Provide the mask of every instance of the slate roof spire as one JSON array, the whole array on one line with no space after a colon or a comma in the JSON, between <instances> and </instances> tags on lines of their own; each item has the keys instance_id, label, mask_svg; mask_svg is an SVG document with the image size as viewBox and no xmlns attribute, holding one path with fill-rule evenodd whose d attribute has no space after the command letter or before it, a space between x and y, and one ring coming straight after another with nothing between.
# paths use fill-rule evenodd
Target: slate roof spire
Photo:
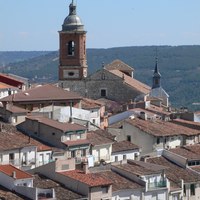
<instances>
[{"instance_id":1,"label":"slate roof spire","mask_svg":"<svg viewBox=\"0 0 200 200\"><path fill-rule=\"evenodd\" d=\"M158 58L156 55L156 61L153 77L153 81L152 90L153 88L157 88L161 87L161 75L158 68Z\"/></svg>"}]
</instances>

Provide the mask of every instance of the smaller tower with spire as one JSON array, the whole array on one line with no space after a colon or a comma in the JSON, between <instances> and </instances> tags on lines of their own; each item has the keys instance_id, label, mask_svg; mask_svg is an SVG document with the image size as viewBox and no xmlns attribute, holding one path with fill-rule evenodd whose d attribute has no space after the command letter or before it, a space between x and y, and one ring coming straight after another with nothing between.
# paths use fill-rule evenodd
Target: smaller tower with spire
<instances>
[{"instance_id":1,"label":"smaller tower with spire","mask_svg":"<svg viewBox=\"0 0 200 200\"><path fill-rule=\"evenodd\" d=\"M156 56L156 62L153 76L153 80L152 89L154 88L158 88L161 87L161 75L158 68L158 59Z\"/></svg>"}]
</instances>

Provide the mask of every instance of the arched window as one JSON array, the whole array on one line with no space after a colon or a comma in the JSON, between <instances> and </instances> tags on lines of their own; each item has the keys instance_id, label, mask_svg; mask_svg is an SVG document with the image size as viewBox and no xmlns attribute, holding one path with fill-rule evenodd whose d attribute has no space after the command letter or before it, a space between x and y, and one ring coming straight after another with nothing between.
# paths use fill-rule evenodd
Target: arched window
<instances>
[{"instance_id":1,"label":"arched window","mask_svg":"<svg viewBox=\"0 0 200 200\"><path fill-rule=\"evenodd\" d=\"M74 56L75 54L75 45L74 41L69 41L68 44L68 55Z\"/></svg>"}]
</instances>

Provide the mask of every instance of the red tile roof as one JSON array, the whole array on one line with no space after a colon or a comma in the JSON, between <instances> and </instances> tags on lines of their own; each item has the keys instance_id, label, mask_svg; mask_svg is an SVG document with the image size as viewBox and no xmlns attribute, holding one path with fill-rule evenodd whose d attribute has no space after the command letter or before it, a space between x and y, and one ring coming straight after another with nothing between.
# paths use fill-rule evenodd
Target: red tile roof
<instances>
[{"instance_id":1,"label":"red tile roof","mask_svg":"<svg viewBox=\"0 0 200 200\"><path fill-rule=\"evenodd\" d=\"M128 160L127 164L117 165L115 167L123 170L136 175L140 176L151 175L161 173L164 169L165 171L166 167L161 165L162 164L155 164L147 163L140 161Z\"/></svg>"},{"instance_id":2,"label":"red tile roof","mask_svg":"<svg viewBox=\"0 0 200 200\"><path fill-rule=\"evenodd\" d=\"M134 119L130 119L124 120L128 123L136 127L141 130L154 136L169 136L184 135L189 136L194 135L198 135L200 134L200 130L197 130L189 128L179 125L173 123L160 120L154 120L156 121L149 120L145 120L136 118Z\"/></svg>"},{"instance_id":3,"label":"red tile roof","mask_svg":"<svg viewBox=\"0 0 200 200\"><path fill-rule=\"evenodd\" d=\"M105 66L106 69L109 70L115 70L116 69L122 71L127 71L131 72L135 70L134 69L125 63L118 59L115 60L111 63Z\"/></svg>"},{"instance_id":4,"label":"red tile roof","mask_svg":"<svg viewBox=\"0 0 200 200\"><path fill-rule=\"evenodd\" d=\"M35 88L29 89L25 91L14 94L9 96L2 99L0 100L2 101L23 102L44 101L54 101L73 100L81 100L82 98L81 96L73 92L65 90L59 87L57 87L53 85L47 84L48 85L39 86Z\"/></svg>"},{"instance_id":5,"label":"red tile roof","mask_svg":"<svg viewBox=\"0 0 200 200\"><path fill-rule=\"evenodd\" d=\"M7 107L7 111L8 111L12 113L26 113L30 112L30 111L19 107L11 104L10 103Z\"/></svg>"},{"instance_id":6,"label":"red tile roof","mask_svg":"<svg viewBox=\"0 0 200 200\"><path fill-rule=\"evenodd\" d=\"M166 166L168 168L165 171L166 175L169 180L174 182L176 183L180 183L181 179L183 179L185 183L189 183L193 182L200 181L200 175L194 172L189 169L185 168L183 168L170 161L162 156L159 157L149 158L148 157L147 162L160 165Z\"/></svg>"},{"instance_id":7,"label":"red tile roof","mask_svg":"<svg viewBox=\"0 0 200 200\"><path fill-rule=\"evenodd\" d=\"M26 179L28 178L29 179L34 177L32 175L17 168L11 165L0 165L0 172L1 172L11 177L13 177L13 172L17 173L16 174L16 178L14 179Z\"/></svg>"},{"instance_id":8,"label":"red tile roof","mask_svg":"<svg viewBox=\"0 0 200 200\"><path fill-rule=\"evenodd\" d=\"M80 145L89 145L90 144L89 140L85 139L80 139L72 141L68 141L62 142L69 147Z\"/></svg>"},{"instance_id":9,"label":"red tile roof","mask_svg":"<svg viewBox=\"0 0 200 200\"><path fill-rule=\"evenodd\" d=\"M121 152L123 151L136 150L138 149L139 151L139 147L136 145L128 141L122 141L118 142L114 142L112 146L112 153Z\"/></svg>"},{"instance_id":10,"label":"red tile roof","mask_svg":"<svg viewBox=\"0 0 200 200\"><path fill-rule=\"evenodd\" d=\"M147 85L123 73L118 70L111 70L108 72L110 72L115 75L123 79L124 79L124 83L130 86L136 90L142 93L147 94L150 92L150 87Z\"/></svg>"},{"instance_id":11,"label":"red tile roof","mask_svg":"<svg viewBox=\"0 0 200 200\"><path fill-rule=\"evenodd\" d=\"M194 144L194 145L179 147L178 147L174 149L170 149L169 151L184 157L189 160L191 161L192 160L200 160L200 144Z\"/></svg>"},{"instance_id":12,"label":"red tile roof","mask_svg":"<svg viewBox=\"0 0 200 200\"><path fill-rule=\"evenodd\" d=\"M93 146L97 145L112 144L114 142L113 137L111 134L104 130L97 130L95 131L91 131L87 133L87 138Z\"/></svg>"},{"instance_id":13,"label":"red tile roof","mask_svg":"<svg viewBox=\"0 0 200 200\"><path fill-rule=\"evenodd\" d=\"M130 181L129 179L125 178L122 176L112 171L104 171L100 173L102 176L108 179L110 179L111 182L112 180L112 191L114 192L122 190L131 189L142 189L145 187L141 185L136 182Z\"/></svg>"},{"instance_id":14,"label":"red tile roof","mask_svg":"<svg viewBox=\"0 0 200 200\"><path fill-rule=\"evenodd\" d=\"M53 127L64 132L69 131L86 130L88 129L84 126L74 123L65 123L59 122L55 120L50 119L42 116L28 116L27 119L35 121L39 121L37 122L43 124L50 126L51 127Z\"/></svg>"},{"instance_id":15,"label":"red tile roof","mask_svg":"<svg viewBox=\"0 0 200 200\"><path fill-rule=\"evenodd\" d=\"M1 122L1 126L2 130L0 132L0 150L3 150L1 151L16 149L25 147L34 146L38 148L38 151L44 150L49 150L53 149L51 147L40 142L18 131L17 130L13 125L7 124ZM17 141L16 143L16 139L17 137Z\"/></svg>"},{"instance_id":16,"label":"red tile roof","mask_svg":"<svg viewBox=\"0 0 200 200\"><path fill-rule=\"evenodd\" d=\"M111 185L112 183L113 182L108 179L104 177L103 177L98 173L90 173L86 174L82 171L78 170L71 170L73 171L59 172L58 173L71 178L86 184L90 187L94 187L101 186Z\"/></svg>"},{"instance_id":17,"label":"red tile roof","mask_svg":"<svg viewBox=\"0 0 200 200\"><path fill-rule=\"evenodd\" d=\"M81 102L82 109L87 109L85 110L89 109L93 109L97 108L98 109L102 107L103 105L104 104L96 100L85 98L83 98Z\"/></svg>"}]
</instances>

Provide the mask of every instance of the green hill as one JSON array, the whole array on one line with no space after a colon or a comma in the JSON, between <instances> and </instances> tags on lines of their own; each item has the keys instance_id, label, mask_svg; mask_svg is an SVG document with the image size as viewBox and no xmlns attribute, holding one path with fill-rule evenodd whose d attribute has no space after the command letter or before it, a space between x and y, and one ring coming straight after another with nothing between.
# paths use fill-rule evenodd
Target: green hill
<instances>
[{"instance_id":1,"label":"green hill","mask_svg":"<svg viewBox=\"0 0 200 200\"><path fill-rule=\"evenodd\" d=\"M87 54L89 70L89 73L92 73L100 68L101 68L103 61L106 65L116 59L120 59L135 69L134 74L135 78L151 86L153 72L155 64L156 50L158 53L158 64L160 72L162 76L162 86L168 93L173 106L180 107L187 107L194 110L200 109L197 105L192 104L200 102L200 94L199 90L200 86L200 46L196 45L197 46L154 46L132 47L124 47L105 49L87 49ZM12 73L29 78L32 82L54 82L58 80L58 52L48 52L19 62L11 63L3 68L2 71L8 73ZM0 62L2 59L0 53Z\"/></svg>"}]
</instances>

